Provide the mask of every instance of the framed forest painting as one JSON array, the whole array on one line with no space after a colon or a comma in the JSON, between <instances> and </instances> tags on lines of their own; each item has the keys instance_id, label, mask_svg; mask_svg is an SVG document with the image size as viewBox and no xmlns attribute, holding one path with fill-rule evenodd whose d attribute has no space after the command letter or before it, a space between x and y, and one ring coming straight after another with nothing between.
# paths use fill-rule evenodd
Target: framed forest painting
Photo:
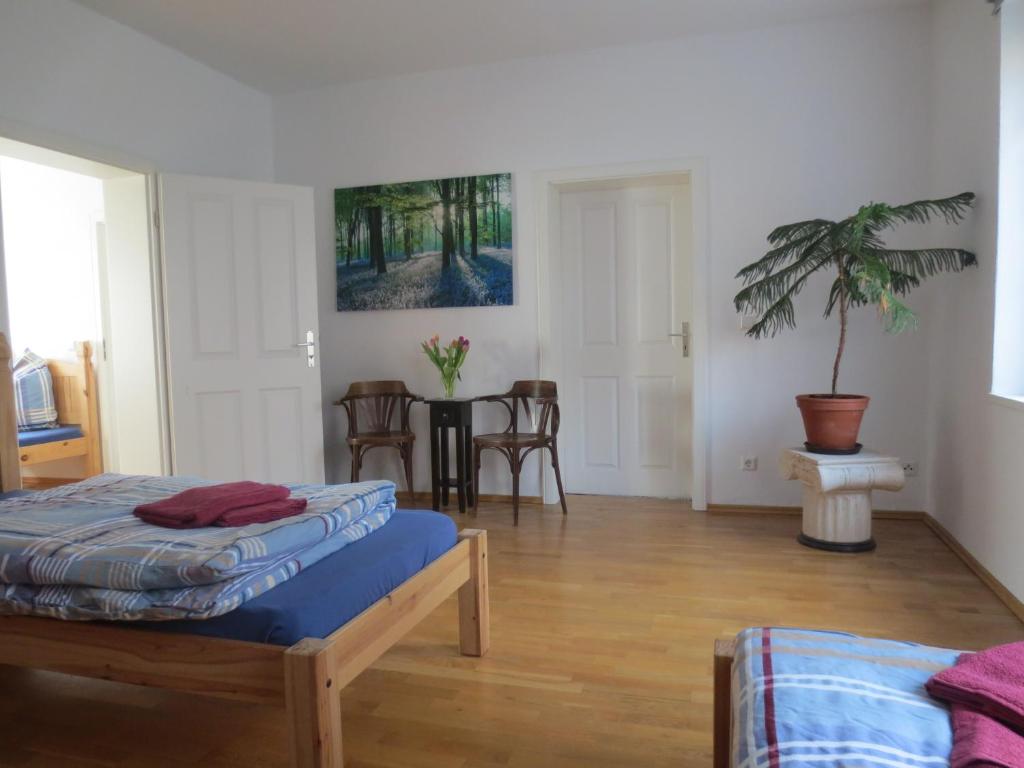
<instances>
[{"instance_id":1,"label":"framed forest painting","mask_svg":"<svg viewBox=\"0 0 1024 768\"><path fill-rule=\"evenodd\" d=\"M513 304L513 228L511 174L506 173L335 189L335 223L337 306L338 311L506 305Z\"/></svg>"}]
</instances>

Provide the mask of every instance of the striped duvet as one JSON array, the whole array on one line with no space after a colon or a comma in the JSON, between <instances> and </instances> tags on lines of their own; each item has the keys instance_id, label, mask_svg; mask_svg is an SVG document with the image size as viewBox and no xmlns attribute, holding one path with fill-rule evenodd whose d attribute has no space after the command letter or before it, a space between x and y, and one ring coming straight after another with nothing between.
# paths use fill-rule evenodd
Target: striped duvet
<instances>
[{"instance_id":1,"label":"striped duvet","mask_svg":"<svg viewBox=\"0 0 1024 768\"><path fill-rule=\"evenodd\" d=\"M214 617L231 610L386 523L395 507L393 482L369 482L335 486L290 484L292 495L309 499L305 513L270 523L234 528L167 529L144 523L131 513L135 507L208 482L192 478L129 476L106 474L82 482L0 502L0 613L44 615L68 619L147 620Z\"/></svg>"},{"instance_id":2,"label":"striped duvet","mask_svg":"<svg viewBox=\"0 0 1024 768\"><path fill-rule=\"evenodd\" d=\"M732 768L872 768L941 768L948 765L953 740L948 710L924 691L924 683L935 673L952 665L960 652L902 642L865 638L842 633L776 628L752 628L739 634L732 676L733 738Z\"/></svg>"}]
</instances>

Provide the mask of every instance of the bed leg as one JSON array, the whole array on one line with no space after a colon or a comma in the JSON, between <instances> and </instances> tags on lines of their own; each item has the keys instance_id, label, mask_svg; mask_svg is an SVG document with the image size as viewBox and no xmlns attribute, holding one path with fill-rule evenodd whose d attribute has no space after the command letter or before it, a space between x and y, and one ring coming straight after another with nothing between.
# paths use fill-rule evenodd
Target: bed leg
<instances>
[{"instance_id":1,"label":"bed leg","mask_svg":"<svg viewBox=\"0 0 1024 768\"><path fill-rule=\"evenodd\" d=\"M479 657L485 655L489 649L490 639L489 612L489 596L486 530L466 529L459 533L459 540L467 540L469 544L470 578L459 590L459 615L460 651L462 655Z\"/></svg>"},{"instance_id":2,"label":"bed leg","mask_svg":"<svg viewBox=\"0 0 1024 768\"><path fill-rule=\"evenodd\" d=\"M736 646L735 638L728 640L716 640L714 648L714 681L713 764L714 768L730 768L731 734L731 675Z\"/></svg>"},{"instance_id":3,"label":"bed leg","mask_svg":"<svg viewBox=\"0 0 1024 768\"><path fill-rule=\"evenodd\" d=\"M340 689L333 684L331 658L326 646L321 641L306 639L287 649L284 655L285 688L292 768L343 768Z\"/></svg>"}]
</instances>

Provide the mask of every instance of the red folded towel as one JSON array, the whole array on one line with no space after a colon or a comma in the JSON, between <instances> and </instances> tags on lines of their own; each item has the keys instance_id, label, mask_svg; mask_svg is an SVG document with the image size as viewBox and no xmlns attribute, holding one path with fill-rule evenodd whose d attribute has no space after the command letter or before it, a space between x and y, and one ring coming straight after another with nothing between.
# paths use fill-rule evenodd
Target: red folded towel
<instances>
[{"instance_id":1,"label":"red folded towel","mask_svg":"<svg viewBox=\"0 0 1024 768\"><path fill-rule=\"evenodd\" d=\"M933 676L926 684L927 691L933 696L951 703L964 705L981 713L997 719L1019 732L1024 732L1024 641L999 646L974 654L964 654L959 657L955 666Z\"/></svg>"},{"instance_id":2,"label":"red folded towel","mask_svg":"<svg viewBox=\"0 0 1024 768\"><path fill-rule=\"evenodd\" d=\"M1024 764L1024 737L997 720L963 705L953 704L952 709L954 744L950 759L950 768L1021 768Z\"/></svg>"},{"instance_id":3,"label":"red folded towel","mask_svg":"<svg viewBox=\"0 0 1024 768\"><path fill-rule=\"evenodd\" d=\"M290 491L283 486L257 483L250 480L191 488L160 501L138 506L134 511L135 515L147 523L172 528L193 528L211 526L226 513L236 510L281 501L289 497Z\"/></svg>"},{"instance_id":4,"label":"red folded towel","mask_svg":"<svg viewBox=\"0 0 1024 768\"><path fill-rule=\"evenodd\" d=\"M215 522L215 526L229 527L270 522L299 514L304 511L307 505L307 498L289 498L284 500L231 510L220 516Z\"/></svg>"}]
</instances>

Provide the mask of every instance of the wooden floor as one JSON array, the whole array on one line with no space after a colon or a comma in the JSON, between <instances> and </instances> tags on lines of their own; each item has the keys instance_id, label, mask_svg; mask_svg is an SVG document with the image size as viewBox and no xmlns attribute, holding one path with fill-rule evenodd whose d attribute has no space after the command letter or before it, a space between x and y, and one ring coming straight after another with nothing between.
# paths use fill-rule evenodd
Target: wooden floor
<instances>
[{"instance_id":1,"label":"wooden floor","mask_svg":"<svg viewBox=\"0 0 1024 768\"><path fill-rule=\"evenodd\" d=\"M342 693L347 767L485 768L702 766L711 764L711 642L749 625L770 624L830 628L967 649L1023 638L1024 628L920 521L882 521L876 524L877 552L864 555L833 555L797 545L798 518L773 516L706 516L670 502L571 496L568 520L553 507L526 506L514 530L509 507L491 503L466 524L489 530L493 647L485 660L457 656L456 605L450 600L414 633ZM0 668L0 766L225 766L255 768L287 765L284 719L277 710L49 674Z\"/></svg>"}]
</instances>

